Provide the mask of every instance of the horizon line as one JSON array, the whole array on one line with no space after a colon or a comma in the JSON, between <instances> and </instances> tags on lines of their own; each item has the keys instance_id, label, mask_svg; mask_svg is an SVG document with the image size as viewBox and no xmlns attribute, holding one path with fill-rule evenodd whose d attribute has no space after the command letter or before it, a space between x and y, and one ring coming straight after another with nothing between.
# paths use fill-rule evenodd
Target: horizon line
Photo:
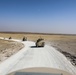
<instances>
[{"instance_id":1,"label":"horizon line","mask_svg":"<svg viewBox=\"0 0 76 75\"><path fill-rule=\"evenodd\" d=\"M0 33L6 33L17 34L15 33L20 34L18 33L23 34L37 34L50 35L76 35L76 34L63 33L50 33L38 32L24 32L12 31L0 31Z\"/></svg>"}]
</instances>

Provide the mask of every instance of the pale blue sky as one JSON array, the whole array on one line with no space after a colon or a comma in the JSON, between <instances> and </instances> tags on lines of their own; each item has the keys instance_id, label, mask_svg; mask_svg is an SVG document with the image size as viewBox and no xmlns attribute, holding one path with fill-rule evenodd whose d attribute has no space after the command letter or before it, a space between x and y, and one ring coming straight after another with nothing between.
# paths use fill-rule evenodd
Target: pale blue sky
<instances>
[{"instance_id":1,"label":"pale blue sky","mask_svg":"<svg viewBox=\"0 0 76 75\"><path fill-rule=\"evenodd\" d=\"M9 31L24 32L34 32L49 33L63 33L76 34L76 0L0 0L0 31Z\"/></svg>"}]
</instances>

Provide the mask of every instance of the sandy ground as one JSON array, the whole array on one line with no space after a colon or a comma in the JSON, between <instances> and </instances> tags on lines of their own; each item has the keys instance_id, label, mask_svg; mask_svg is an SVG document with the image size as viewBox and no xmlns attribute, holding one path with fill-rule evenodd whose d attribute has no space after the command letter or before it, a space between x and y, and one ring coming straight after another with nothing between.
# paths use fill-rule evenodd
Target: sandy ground
<instances>
[{"instance_id":1,"label":"sandy ground","mask_svg":"<svg viewBox=\"0 0 76 75\"><path fill-rule=\"evenodd\" d=\"M28 40L31 41L29 40L35 41L39 38L41 37L45 39L43 40L45 40L47 44L49 41L49 45L51 45L60 52L65 55L70 62L71 62L74 67L76 66L76 35L50 35L36 34L30 34L22 33L24 34L17 33L19 34L15 33L14 34L8 33L0 33L0 37L9 38L10 36L14 39L18 39L22 40L24 36L27 37Z\"/></svg>"},{"instance_id":2,"label":"sandy ground","mask_svg":"<svg viewBox=\"0 0 76 75\"><path fill-rule=\"evenodd\" d=\"M75 66L76 66L76 40L66 40L68 41L62 40L57 40L59 41L55 40L57 41L50 41L50 44L59 51L66 56L69 61Z\"/></svg>"},{"instance_id":3,"label":"sandy ground","mask_svg":"<svg viewBox=\"0 0 76 75\"><path fill-rule=\"evenodd\" d=\"M24 33L20 34L21 33L0 33L0 37L9 38L10 36L14 39L18 39L22 40L24 36L28 38L27 39L31 41L35 41L39 38L41 37L45 39L46 41L55 40L69 40L67 39L72 40L76 40L76 35L53 35L55 34L51 35L47 35L43 34L45 35L41 34L34 34L30 33L32 34L26 33L28 34Z\"/></svg>"},{"instance_id":4,"label":"sandy ground","mask_svg":"<svg viewBox=\"0 0 76 75\"><path fill-rule=\"evenodd\" d=\"M24 41L25 47L24 48L14 55L7 60L1 64L0 65L0 73L1 75L5 75L5 74L18 70L22 69L26 68L24 69L36 67L41 67L54 68L66 71L74 75L76 75L76 69L66 58L66 57L54 48L51 46L45 45L45 47L41 48L36 48L32 47L31 49L31 46L35 46L35 43L30 41L26 41L25 43Z\"/></svg>"},{"instance_id":5,"label":"sandy ground","mask_svg":"<svg viewBox=\"0 0 76 75\"><path fill-rule=\"evenodd\" d=\"M21 43L10 40L0 39L0 64L2 62L11 56L16 53L24 47L25 46Z\"/></svg>"}]
</instances>

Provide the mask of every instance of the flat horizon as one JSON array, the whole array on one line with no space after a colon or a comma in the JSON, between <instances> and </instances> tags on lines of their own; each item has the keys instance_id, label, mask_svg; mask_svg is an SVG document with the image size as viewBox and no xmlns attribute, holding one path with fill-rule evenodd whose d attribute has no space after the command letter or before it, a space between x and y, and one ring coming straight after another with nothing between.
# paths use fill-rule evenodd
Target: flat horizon
<instances>
[{"instance_id":1,"label":"flat horizon","mask_svg":"<svg viewBox=\"0 0 76 75\"><path fill-rule=\"evenodd\" d=\"M64 33L66 34L62 33L43 33L39 32L41 33L37 32L16 32L12 31L14 32L8 31L9 32L5 31L7 32L3 31L5 32L1 31L0 32L1 33L5 33L18 34L37 34L50 35L76 35L76 34L68 34Z\"/></svg>"}]
</instances>

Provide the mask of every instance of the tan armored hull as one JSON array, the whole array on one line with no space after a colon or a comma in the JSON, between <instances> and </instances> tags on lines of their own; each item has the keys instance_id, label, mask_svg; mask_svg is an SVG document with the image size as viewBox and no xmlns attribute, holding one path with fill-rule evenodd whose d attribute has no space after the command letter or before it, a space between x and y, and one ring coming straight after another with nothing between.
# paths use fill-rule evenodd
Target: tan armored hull
<instances>
[{"instance_id":1,"label":"tan armored hull","mask_svg":"<svg viewBox=\"0 0 76 75\"><path fill-rule=\"evenodd\" d=\"M45 43L43 39L38 39L36 43L36 47L44 47Z\"/></svg>"}]
</instances>

